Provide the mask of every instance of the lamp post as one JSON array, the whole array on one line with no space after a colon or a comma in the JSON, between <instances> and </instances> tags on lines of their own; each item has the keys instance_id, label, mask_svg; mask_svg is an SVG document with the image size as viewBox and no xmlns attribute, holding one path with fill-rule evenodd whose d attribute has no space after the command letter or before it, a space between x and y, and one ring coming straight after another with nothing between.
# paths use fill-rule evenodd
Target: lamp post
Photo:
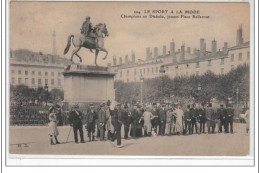
<instances>
[{"instance_id":1,"label":"lamp post","mask_svg":"<svg viewBox=\"0 0 260 173\"><path fill-rule=\"evenodd\" d=\"M46 82L44 88L45 89L46 97L46 104L47 106L48 98L48 84Z\"/></svg>"},{"instance_id":2,"label":"lamp post","mask_svg":"<svg viewBox=\"0 0 260 173\"><path fill-rule=\"evenodd\" d=\"M238 106L238 100L239 88L237 87L236 92L236 96L237 108Z\"/></svg>"},{"instance_id":3,"label":"lamp post","mask_svg":"<svg viewBox=\"0 0 260 173\"><path fill-rule=\"evenodd\" d=\"M143 97L142 90L142 86L144 79L145 78L141 75L140 79L141 85L140 84L141 90L141 105L143 102Z\"/></svg>"},{"instance_id":4,"label":"lamp post","mask_svg":"<svg viewBox=\"0 0 260 173\"><path fill-rule=\"evenodd\" d=\"M200 92L202 88L200 83L199 81L197 86L198 96L198 102L200 99L199 98L200 96Z\"/></svg>"},{"instance_id":5,"label":"lamp post","mask_svg":"<svg viewBox=\"0 0 260 173\"><path fill-rule=\"evenodd\" d=\"M162 82L162 87L161 87L163 98L164 96L164 91L163 86L164 84L163 79L163 75L164 75L166 71L163 64L162 66L161 64L159 71L159 72L161 75L161 80L162 78L161 84Z\"/></svg>"}]
</instances>

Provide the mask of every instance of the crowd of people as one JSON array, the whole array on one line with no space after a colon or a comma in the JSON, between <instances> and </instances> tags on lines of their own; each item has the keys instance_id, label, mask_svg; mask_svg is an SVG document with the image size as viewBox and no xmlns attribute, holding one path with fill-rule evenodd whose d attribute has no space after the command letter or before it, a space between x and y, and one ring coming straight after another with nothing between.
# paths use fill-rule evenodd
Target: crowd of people
<instances>
[{"instance_id":1,"label":"crowd of people","mask_svg":"<svg viewBox=\"0 0 260 173\"><path fill-rule=\"evenodd\" d=\"M79 143L78 136L79 131L80 142L85 143L83 129L86 129L89 142L97 140L94 138L99 138L100 141L108 140L117 141L117 147L122 147L121 140L121 130L124 129L124 139L129 139L129 135L133 138L135 138L154 136L189 135L206 133L213 134L217 132L220 133L233 133L233 126L234 108L225 108L223 104L217 109L213 109L210 103L206 105L194 104L190 104L183 107L180 105L174 105L153 103L152 105L143 105L137 104L133 105L127 104L117 104L113 101L108 101L107 104L103 103L97 106L90 104L90 108L85 115L79 110L79 105L74 105L69 114L69 122L73 129L75 143ZM59 144L57 138L58 134L58 130L53 122L57 122L55 115L55 108L49 115L50 122L49 124L50 128L51 145ZM54 143L53 137L56 142Z\"/></svg>"}]
</instances>

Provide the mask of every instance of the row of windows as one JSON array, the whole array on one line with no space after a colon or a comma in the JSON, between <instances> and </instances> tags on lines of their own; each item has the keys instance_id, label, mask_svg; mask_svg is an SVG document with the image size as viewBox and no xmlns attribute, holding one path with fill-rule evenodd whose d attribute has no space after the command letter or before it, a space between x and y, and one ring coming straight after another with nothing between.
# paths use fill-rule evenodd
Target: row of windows
<instances>
[{"instance_id":1,"label":"row of windows","mask_svg":"<svg viewBox=\"0 0 260 173\"><path fill-rule=\"evenodd\" d=\"M27 85L29 84L29 80L28 78L24 78L24 82L22 82L22 78L18 78L17 84L23 84ZM39 84L37 85L42 85L43 83L44 80L44 84L49 84L48 79L42 80L43 79L38 79L37 83ZM31 85L36 85L36 80L35 78L31 78ZM11 79L11 84L16 84L15 79L13 76ZM49 81L51 81L50 83L51 85L55 85L55 80L56 79L52 79ZM59 79L56 81L59 87L60 85L61 87L61 79Z\"/></svg>"},{"instance_id":2,"label":"row of windows","mask_svg":"<svg viewBox=\"0 0 260 173\"><path fill-rule=\"evenodd\" d=\"M51 73L47 72L43 72L45 76L48 76L50 73L51 76L55 76L55 72L49 72ZM18 73L20 76L22 74L22 70L18 70L17 74ZM28 75L29 73L26 69L24 72L25 75ZM40 70L38 73L38 76L41 76L42 74L42 73ZM31 71L31 75L35 75L35 71ZM61 72L57 72L57 76L61 76ZM15 70L11 70L11 73L14 74L15 74Z\"/></svg>"},{"instance_id":3,"label":"row of windows","mask_svg":"<svg viewBox=\"0 0 260 173\"><path fill-rule=\"evenodd\" d=\"M240 52L238 55L238 61L242 61L243 59L243 54ZM235 56L236 55L232 54L231 55L230 61L233 62L235 61ZM247 55L247 60L251 59L250 58L250 53L248 50Z\"/></svg>"}]
</instances>

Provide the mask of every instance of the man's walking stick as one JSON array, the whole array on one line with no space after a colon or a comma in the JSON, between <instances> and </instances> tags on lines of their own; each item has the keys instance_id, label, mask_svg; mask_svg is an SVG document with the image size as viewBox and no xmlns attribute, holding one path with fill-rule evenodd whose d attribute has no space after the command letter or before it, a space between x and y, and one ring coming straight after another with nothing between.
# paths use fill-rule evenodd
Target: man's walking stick
<instances>
[{"instance_id":1,"label":"man's walking stick","mask_svg":"<svg viewBox=\"0 0 260 173\"><path fill-rule=\"evenodd\" d=\"M68 141L68 139L70 135L72 129L72 125L69 132L69 133L67 137L66 144Z\"/></svg>"}]
</instances>

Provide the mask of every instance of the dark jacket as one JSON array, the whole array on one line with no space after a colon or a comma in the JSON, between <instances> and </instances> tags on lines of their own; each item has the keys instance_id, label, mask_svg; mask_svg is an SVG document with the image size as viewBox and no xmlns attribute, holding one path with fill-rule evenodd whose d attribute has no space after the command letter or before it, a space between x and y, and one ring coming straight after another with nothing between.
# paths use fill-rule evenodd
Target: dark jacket
<instances>
[{"instance_id":1,"label":"dark jacket","mask_svg":"<svg viewBox=\"0 0 260 173\"><path fill-rule=\"evenodd\" d=\"M122 116L123 124L129 127L129 126L131 123L131 116L129 115L130 113L130 111L123 110L122 112Z\"/></svg>"},{"instance_id":2,"label":"dark jacket","mask_svg":"<svg viewBox=\"0 0 260 173\"><path fill-rule=\"evenodd\" d=\"M161 109L159 111L159 115L160 121L166 122L166 112L168 111Z\"/></svg>"},{"instance_id":3,"label":"dark jacket","mask_svg":"<svg viewBox=\"0 0 260 173\"><path fill-rule=\"evenodd\" d=\"M131 111L132 118L133 122L138 122L139 121L141 117L138 111L134 109L134 110Z\"/></svg>"},{"instance_id":4,"label":"dark jacket","mask_svg":"<svg viewBox=\"0 0 260 173\"><path fill-rule=\"evenodd\" d=\"M97 114L95 110L93 110L93 113L90 109L87 113L86 119L86 123L88 124L95 123L95 121L97 118L98 117Z\"/></svg>"},{"instance_id":5,"label":"dark jacket","mask_svg":"<svg viewBox=\"0 0 260 173\"><path fill-rule=\"evenodd\" d=\"M218 109L217 113L219 118L221 121L225 121L227 118L227 113L226 109L222 108Z\"/></svg>"},{"instance_id":6,"label":"dark jacket","mask_svg":"<svg viewBox=\"0 0 260 173\"><path fill-rule=\"evenodd\" d=\"M234 109L232 108L227 108L227 119L229 120L233 120L234 114Z\"/></svg>"},{"instance_id":7,"label":"dark jacket","mask_svg":"<svg viewBox=\"0 0 260 173\"><path fill-rule=\"evenodd\" d=\"M70 124L72 124L74 126L78 126L82 125L82 121L83 117L81 111L73 110L72 110L69 115L69 120Z\"/></svg>"},{"instance_id":8,"label":"dark jacket","mask_svg":"<svg viewBox=\"0 0 260 173\"><path fill-rule=\"evenodd\" d=\"M191 111L189 110L190 111L186 110L184 112L184 119L185 121L190 120L191 120Z\"/></svg>"},{"instance_id":9,"label":"dark jacket","mask_svg":"<svg viewBox=\"0 0 260 173\"><path fill-rule=\"evenodd\" d=\"M115 129L115 131L119 131L121 130L122 122L122 110L118 110L116 109L113 111L110 110L111 118L111 122Z\"/></svg>"},{"instance_id":10,"label":"dark jacket","mask_svg":"<svg viewBox=\"0 0 260 173\"><path fill-rule=\"evenodd\" d=\"M100 109L98 113L98 120L97 118L98 123L104 123L105 125L106 119L106 114L105 110L101 109Z\"/></svg>"},{"instance_id":11,"label":"dark jacket","mask_svg":"<svg viewBox=\"0 0 260 173\"><path fill-rule=\"evenodd\" d=\"M157 116L159 117L154 117L152 121L153 124L159 124L160 120L159 111L159 109L154 109L156 110L152 109L151 112L153 115L153 116Z\"/></svg>"}]
</instances>

